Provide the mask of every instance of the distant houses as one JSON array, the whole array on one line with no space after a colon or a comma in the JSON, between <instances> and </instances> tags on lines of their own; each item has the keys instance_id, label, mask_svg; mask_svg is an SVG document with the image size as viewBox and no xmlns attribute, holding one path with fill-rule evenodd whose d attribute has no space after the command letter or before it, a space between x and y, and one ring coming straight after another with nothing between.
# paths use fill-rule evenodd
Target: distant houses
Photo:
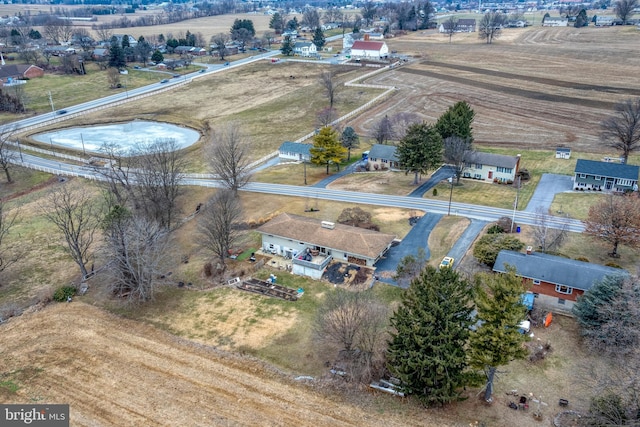
<instances>
[{"instance_id":1,"label":"distant houses","mask_svg":"<svg viewBox=\"0 0 640 427\"><path fill-rule=\"evenodd\" d=\"M468 33L476 31L476 19L460 19L456 21L453 32L468 32ZM441 23L439 27L439 33L447 33L451 32L451 21L446 21Z\"/></svg>"},{"instance_id":2,"label":"distant houses","mask_svg":"<svg viewBox=\"0 0 640 427\"><path fill-rule=\"evenodd\" d=\"M281 145L278 150L278 155L279 159L284 160L297 161L310 162L310 148L313 146L310 144L284 141Z\"/></svg>"},{"instance_id":3,"label":"distant houses","mask_svg":"<svg viewBox=\"0 0 640 427\"><path fill-rule=\"evenodd\" d=\"M4 83L10 83L14 80L27 79L42 77L44 74L44 70L36 65L15 64L1 66L0 69L0 80Z\"/></svg>"},{"instance_id":4,"label":"distant houses","mask_svg":"<svg viewBox=\"0 0 640 427\"><path fill-rule=\"evenodd\" d=\"M311 42L307 41L299 41L294 44L293 51L294 55L305 57L313 57L317 56L317 48L315 44Z\"/></svg>"},{"instance_id":5,"label":"distant houses","mask_svg":"<svg viewBox=\"0 0 640 427\"><path fill-rule=\"evenodd\" d=\"M558 17L550 17L548 16L543 19L542 24L543 27L564 27L568 26L568 22L569 22L568 18Z\"/></svg>"}]
</instances>

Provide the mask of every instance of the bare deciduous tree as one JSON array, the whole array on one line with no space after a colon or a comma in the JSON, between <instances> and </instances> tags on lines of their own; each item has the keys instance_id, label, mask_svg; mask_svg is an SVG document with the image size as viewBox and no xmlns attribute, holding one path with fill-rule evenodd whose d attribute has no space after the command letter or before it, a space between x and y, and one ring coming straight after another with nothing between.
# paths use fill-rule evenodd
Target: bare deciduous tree
<instances>
[{"instance_id":1,"label":"bare deciduous tree","mask_svg":"<svg viewBox=\"0 0 640 427\"><path fill-rule=\"evenodd\" d=\"M18 260L21 255L16 248L11 245L8 245L6 239L17 218L18 210L17 210L12 214L7 214L4 208L4 205L0 199L0 273Z\"/></svg>"},{"instance_id":2,"label":"bare deciduous tree","mask_svg":"<svg viewBox=\"0 0 640 427\"><path fill-rule=\"evenodd\" d=\"M226 127L212 136L208 151L212 168L219 177L225 187L237 192L241 188L248 183L251 177L251 173L248 156L249 152L249 146L241 131L240 126L236 123L227 123Z\"/></svg>"},{"instance_id":3,"label":"bare deciduous tree","mask_svg":"<svg viewBox=\"0 0 640 427\"><path fill-rule=\"evenodd\" d=\"M605 200L591 207L589 211L588 219L586 220L585 233L612 245L612 251L608 254L612 257L618 257L618 247L620 243L635 248L640 246L640 199L634 195L619 196L615 195L608 195Z\"/></svg>"},{"instance_id":4,"label":"bare deciduous tree","mask_svg":"<svg viewBox=\"0 0 640 427\"><path fill-rule=\"evenodd\" d=\"M338 86L335 73L330 71L320 73L319 80L324 90L324 92L329 102L329 108L333 109L334 104L336 99L336 94Z\"/></svg>"},{"instance_id":5,"label":"bare deciduous tree","mask_svg":"<svg viewBox=\"0 0 640 427\"><path fill-rule=\"evenodd\" d=\"M106 164L94 165L94 170L105 178L102 182L106 183L109 198L113 200L115 204L125 207L131 200L134 204L134 209L138 211L139 207L135 193L133 178L134 171L130 168L132 165L132 160L122 148L116 143L104 143L100 150L108 159Z\"/></svg>"},{"instance_id":6,"label":"bare deciduous tree","mask_svg":"<svg viewBox=\"0 0 640 427\"><path fill-rule=\"evenodd\" d=\"M227 55L227 50L226 45L230 39L229 35L224 33L219 33L211 37L211 44L217 45L215 49L218 53L220 60L224 60Z\"/></svg>"},{"instance_id":7,"label":"bare deciduous tree","mask_svg":"<svg viewBox=\"0 0 640 427\"><path fill-rule=\"evenodd\" d=\"M564 242L568 234L568 223L567 218L560 218L551 216L546 213L544 208L540 207L536 209L535 223L533 229L533 231L535 242L541 252L557 251Z\"/></svg>"},{"instance_id":8,"label":"bare deciduous tree","mask_svg":"<svg viewBox=\"0 0 640 427\"><path fill-rule=\"evenodd\" d=\"M7 128L0 132L0 168L4 171L8 184L13 182L10 171L13 165L17 159L18 153L15 149L11 144L13 136L13 129Z\"/></svg>"},{"instance_id":9,"label":"bare deciduous tree","mask_svg":"<svg viewBox=\"0 0 640 427\"><path fill-rule=\"evenodd\" d=\"M638 0L619 0L615 3L614 10L617 17L622 21L625 26L628 22L629 18L634 14L635 10L638 5Z\"/></svg>"},{"instance_id":10,"label":"bare deciduous tree","mask_svg":"<svg viewBox=\"0 0 640 427\"><path fill-rule=\"evenodd\" d=\"M109 83L110 88L117 88L120 84L120 74L117 68L113 67L111 67L107 69L107 79Z\"/></svg>"},{"instance_id":11,"label":"bare deciduous tree","mask_svg":"<svg viewBox=\"0 0 640 427\"><path fill-rule=\"evenodd\" d=\"M416 123L420 123L421 121L420 117L417 114L409 112L401 112L392 116L390 120L391 129L392 135L390 139L393 139L398 141L403 139L405 137L410 126Z\"/></svg>"},{"instance_id":12,"label":"bare deciduous tree","mask_svg":"<svg viewBox=\"0 0 640 427\"><path fill-rule=\"evenodd\" d=\"M359 292L350 292L339 289L327 295L325 301L319 309L314 325L314 330L316 342L321 343L324 349L329 351L339 369L344 370L348 377L358 382L369 382L374 374L380 374L379 370L384 364L384 353L386 346L386 330L388 323L389 312L387 307L373 298L371 294Z\"/></svg>"},{"instance_id":13,"label":"bare deciduous tree","mask_svg":"<svg viewBox=\"0 0 640 427\"><path fill-rule=\"evenodd\" d=\"M385 144L394 137L393 125L391 121L386 114L382 119L373 126L372 132L372 136L378 144Z\"/></svg>"},{"instance_id":14,"label":"bare deciduous tree","mask_svg":"<svg viewBox=\"0 0 640 427\"><path fill-rule=\"evenodd\" d=\"M99 224L98 218L99 214L99 208L89 193L83 189L73 189L70 182L66 182L49 194L45 203L41 208L44 217L51 222L64 237L66 242L66 248L73 260L79 267L83 277L87 276L88 272L87 265L91 256L91 251L94 241L94 236Z\"/></svg>"},{"instance_id":15,"label":"bare deciduous tree","mask_svg":"<svg viewBox=\"0 0 640 427\"><path fill-rule=\"evenodd\" d=\"M445 35L448 35L449 39L449 43L451 43L452 37L458 30L458 19L453 15L450 16L450 17L443 22L444 32Z\"/></svg>"},{"instance_id":16,"label":"bare deciduous tree","mask_svg":"<svg viewBox=\"0 0 640 427\"><path fill-rule=\"evenodd\" d=\"M182 190L181 184L186 168L186 164L183 153L174 138L166 139L157 139L151 143L139 144L135 150L137 167L140 171L135 176L136 185L135 189L138 194L138 202L147 219L158 222L162 226L170 229L174 222L174 217L180 212L177 203L177 199Z\"/></svg>"},{"instance_id":17,"label":"bare deciduous tree","mask_svg":"<svg viewBox=\"0 0 640 427\"><path fill-rule=\"evenodd\" d=\"M113 35L113 31L111 27L106 25L102 25L94 29L98 37L99 41L107 42L111 42L110 41Z\"/></svg>"},{"instance_id":18,"label":"bare deciduous tree","mask_svg":"<svg viewBox=\"0 0 640 427\"><path fill-rule=\"evenodd\" d=\"M480 38L486 40L486 44L491 44L494 38L498 38L501 34L502 27L505 19L503 14L499 12L488 12L480 19L478 34Z\"/></svg>"},{"instance_id":19,"label":"bare deciduous tree","mask_svg":"<svg viewBox=\"0 0 640 427\"><path fill-rule=\"evenodd\" d=\"M158 277L162 277L162 271L169 252L170 244L168 230L157 222L141 217L132 217L125 209L117 209L112 211L106 225L106 254L111 263L109 268L104 270L111 278L110 284L112 292L116 295L127 298L130 302L144 302L153 299L157 285Z\"/></svg>"},{"instance_id":20,"label":"bare deciduous tree","mask_svg":"<svg viewBox=\"0 0 640 427\"><path fill-rule=\"evenodd\" d=\"M444 147L443 156L447 163L453 166L457 183L459 183L465 166L465 162L474 151L470 138L463 138L456 136L452 136L444 139L443 143Z\"/></svg>"},{"instance_id":21,"label":"bare deciduous tree","mask_svg":"<svg viewBox=\"0 0 640 427\"><path fill-rule=\"evenodd\" d=\"M223 267L226 265L225 261L234 243L237 242L241 235L239 225L242 215L242 210L240 201L237 194L230 189L219 189L205 207L200 210L200 216L198 224L198 229L200 234L198 240L201 246L210 251L219 259L220 263Z\"/></svg>"},{"instance_id":22,"label":"bare deciduous tree","mask_svg":"<svg viewBox=\"0 0 640 427\"><path fill-rule=\"evenodd\" d=\"M337 117L338 113L334 108L326 107L319 111L317 115L318 126L323 127L330 126Z\"/></svg>"},{"instance_id":23,"label":"bare deciduous tree","mask_svg":"<svg viewBox=\"0 0 640 427\"><path fill-rule=\"evenodd\" d=\"M615 115L605 120L601 123L601 127L602 131L600 137L606 146L613 148L622 152L625 163L626 163L630 154L640 149L640 97L636 100L627 100L615 106Z\"/></svg>"}]
</instances>

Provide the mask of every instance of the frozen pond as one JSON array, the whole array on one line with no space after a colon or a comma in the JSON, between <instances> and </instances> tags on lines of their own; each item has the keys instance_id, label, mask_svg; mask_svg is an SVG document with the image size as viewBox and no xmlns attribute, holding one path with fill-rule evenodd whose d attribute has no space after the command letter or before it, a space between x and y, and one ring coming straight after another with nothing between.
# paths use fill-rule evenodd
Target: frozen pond
<instances>
[{"instance_id":1,"label":"frozen pond","mask_svg":"<svg viewBox=\"0 0 640 427\"><path fill-rule=\"evenodd\" d=\"M131 122L109 125L103 125L62 129L57 131L33 135L33 139L39 142L69 149L99 153L104 143L116 143L125 150L131 148L140 143L151 143L158 140L169 139L175 140L178 147L183 148L190 146L199 140L200 134L195 130L165 123L135 120Z\"/></svg>"}]
</instances>

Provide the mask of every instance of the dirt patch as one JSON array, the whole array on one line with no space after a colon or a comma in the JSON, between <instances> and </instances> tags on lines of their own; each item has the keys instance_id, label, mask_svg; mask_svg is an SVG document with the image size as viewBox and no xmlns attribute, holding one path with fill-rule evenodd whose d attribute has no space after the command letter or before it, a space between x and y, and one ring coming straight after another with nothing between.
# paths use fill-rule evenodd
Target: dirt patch
<instances>
[{"instance_id":1,"label":"dirt patch","mask_svg":"<svg viewBox=\"0 0 640 427\"><path fill-rule=\"evenodd\" d=\"M269 297L262 296L252 296L232 288L227 292L210 294L211 298L192 300L188 303L188 307L182 307L170 320L170 327L173 332L207 345L213 345L227 349L236 349L242 347L258 349L268 344L271 340L276 339L294 326L297 320L296 314L292 312L285 312L274 306L263 307L255 301Z\"/></svg>"},{"instance_id":2,"label":"dirt patch","mask_svg":"<svg viewBox=\"0 0 640 427\"><path fill-rule=\"evenodd\" d=\"M349 290L365 290L370 286L373 275L373 271L372 269L351 264L347 264L338 262L332 262L326 268L322 278L333 284Z\"/></svg>"}]
</instances>

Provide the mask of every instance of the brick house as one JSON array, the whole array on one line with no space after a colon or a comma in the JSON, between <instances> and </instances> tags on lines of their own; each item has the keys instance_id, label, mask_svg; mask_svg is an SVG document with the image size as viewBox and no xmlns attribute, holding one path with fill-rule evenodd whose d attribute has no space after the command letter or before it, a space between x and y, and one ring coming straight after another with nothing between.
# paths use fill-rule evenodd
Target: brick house
<instances>
[{"instance_id":1,"label":"brick house","mask_svg":"<svg viewBox=\"0 0 640 427\"><path fill-rule=\"evenodd\" d=\"M586 292L595 284L601 281L608 276L628 276L628 272L624 270L537 252L528 247L526 253L504 250L500 251L493 268L494 272L505 273L508 265L515 268L516 274L523 278L527 290L535 294L538 303L554 310L570 313L578 297Z\"/></svg>"},{"instance_id":2,"label":"brick house","mask_svg":"<svg viewBox=\"0 0 640 427\"><path fill-rule=\"evenodd\" d=\"M638 191L639 166L618 163L597 161L578 159L576 164L574 178L574 190L615 191L613 192Z\"/></svg>"},{"instance_id":3,"label":"brick house","mask_svg":"<svg viewBox=\"0 0 640 427\"><path fill-rule=\"evenodd\" d=\"M36 65L22 64L12 64L0 67L0 80L6 83L10 80L27 78L30 79L44 76L44 70Z\"/></svg>"}]
</instances>

